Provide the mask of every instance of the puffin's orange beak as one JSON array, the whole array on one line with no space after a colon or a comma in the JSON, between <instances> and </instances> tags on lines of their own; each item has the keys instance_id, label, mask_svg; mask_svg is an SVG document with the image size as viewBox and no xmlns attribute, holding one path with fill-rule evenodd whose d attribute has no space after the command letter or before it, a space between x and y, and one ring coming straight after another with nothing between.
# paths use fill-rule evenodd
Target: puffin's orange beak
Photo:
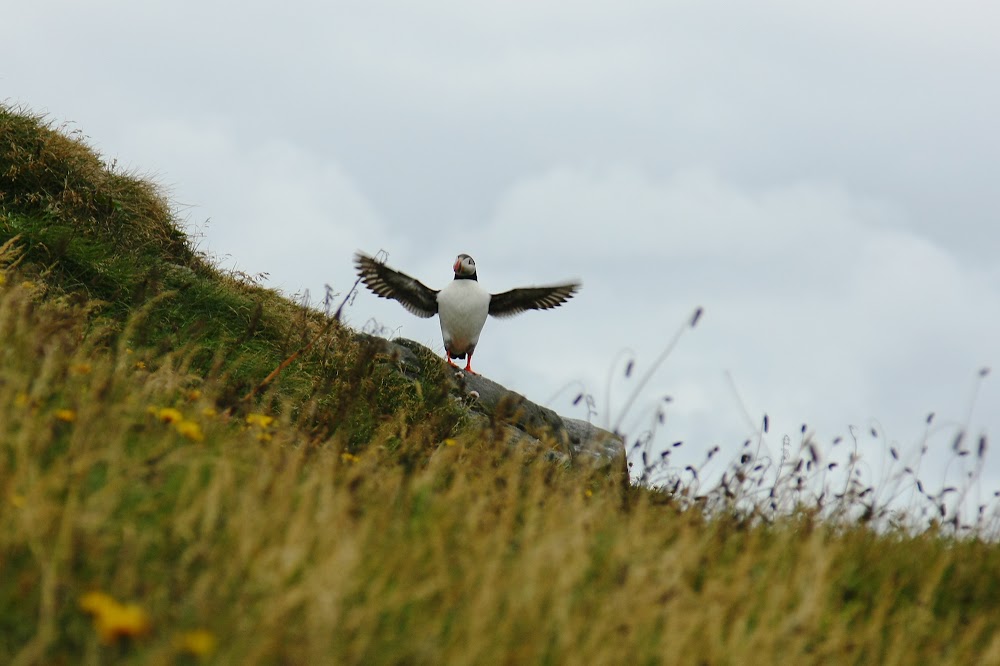
<instances>
[{"instance_id":1,"label":"puffin's orange beak","mask_svg":"<svg viewBox=\"0 0 1000 666\"><path fill-rule=\"evenodd\" d=\"M458 273L461 264L460 260L456 259L456 261L453 266L453 272Z\"/></svg>"}]
</instances>

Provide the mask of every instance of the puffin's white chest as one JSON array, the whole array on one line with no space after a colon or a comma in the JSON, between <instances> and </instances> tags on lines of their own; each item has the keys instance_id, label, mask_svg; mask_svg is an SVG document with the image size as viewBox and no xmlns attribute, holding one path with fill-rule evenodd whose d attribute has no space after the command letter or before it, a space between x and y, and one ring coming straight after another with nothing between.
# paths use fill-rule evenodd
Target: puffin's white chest
<instances>
[{"instance_id":1,"label":"puffin's white chest","mask_svg":"<svg viewBox=\"0 0 1000 666\"><path fill-rule=\"evenodd\" d=\"M439 317L442 333L446 347L459 354L465 353L471 347L476 345L488 315L491 296L474 280L460 279L454 280L439 292L437 296Z\"/></svg>"}]
</instances>

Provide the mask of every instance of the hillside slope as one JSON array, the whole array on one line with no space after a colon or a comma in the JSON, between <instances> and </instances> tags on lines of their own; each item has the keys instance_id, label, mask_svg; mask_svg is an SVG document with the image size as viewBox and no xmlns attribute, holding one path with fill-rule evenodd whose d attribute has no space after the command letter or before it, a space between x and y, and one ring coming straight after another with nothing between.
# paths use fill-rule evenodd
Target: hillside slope
<instances>
[{"instance_id":1,"label":"hillside slope","mask_svg":"<svg viewBox=\"0 0 1000 666\"><path fill-rule=\"evenodd\" d=\"M60 295L92 305L96 320L115 330L140 313L128 333L129 343L160 352L188 348L192 370L225 374L224 406L235 405L299 348L310 347L285 368L273 386L281 397L314 398L322 425L331 432L344 423L343 405L334 405L341 394L351 403L357 377L374 372L373 384L382 390L366 393L373 400L355 405L369 413L354 413L348 420L355 429L359 418L367 423L352 439L356 445L369 436L378 419L408 409L412 419L426 422L444 395L433 390L422 405L412 382L451 386L462 398L460 388L442 378L445 368L428 349L411 344L390 346L335 324L315 310L299 306L276 293L258 286L247 275L222 273L194 251L155 185L106 163L78 137L63 135L32 114L4 108L0 113L0 174L0 243L16 238L20 271L43 277L37 284ZM521 404L521 418L508 419L516 429L552 431L570 441L562 420L525 400L504 390L501 396ZM403 376L390 367L375 368L376 357L400 358L420 371ZM452 432L465 409L458 407L436 430L440 438ZM472 411L492 418L498 398L489 404L469 403ZM591 428L584 439L608 439ZM575 434L577 450L588 444ZM352 378L349 382L337 381L344 374Z\"/></svg>"},{"instance_id":2,"label":"hillside slope","mask_svg":"<svg viewBox=\"0 0 1000 666\"><path fill-rule=\"evenodd\" d=\"M985 533L957 534L941 523L923 531L873 524L862 493L844 493L844 510L834 514L795 491L795 471L747 494L698 494L696 485L676 483L668 490L629 486L618 465L550 454L564 443L540 433L535 445L510 446L512 413L471 414L450 395L450 372L424 349L413 347L420 369L407 375L384 347L241 277L222 273L194 251L154 185L104 164L92 149L21 109L0 108L0 624L0 663L518 663L999 663L1000 547ZM296 359L266 386L263 380L297 351Z\"/></svg>"}]
</instances>

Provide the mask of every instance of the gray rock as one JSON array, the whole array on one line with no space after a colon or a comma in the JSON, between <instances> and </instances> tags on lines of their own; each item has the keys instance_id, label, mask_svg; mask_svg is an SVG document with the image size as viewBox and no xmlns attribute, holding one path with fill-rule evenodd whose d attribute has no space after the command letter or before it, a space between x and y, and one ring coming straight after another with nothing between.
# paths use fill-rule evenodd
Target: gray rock
<instances>
[{"instance_id":1,"label":"gray rock","mask_svg":"<svg viewBox=\"0 0 1000 666\"><path fill-rule=\"evenodd\" d=\"M562 417L562 421L569 438L570 444L577 453L585 453L603 459L611 459L625 455L624 444L622 437L583 420Z\"/></svg>"},{"instance_id":2,"label":"gray rock","mask_svg":"<svg viewBox=\"0 0 1000 666\"><path fill-rule=\"evenodd\" d=\"M543 438L550 437L560 444L565 453L574 458L584 456L599 462L610 462L624 457L624 444L621 437L585 421L563 417L552 410L532 402L525 397L481 375L471 374L455 368L451 375L453 383L453 394L467 405L471 414L482 416L483 425L501 423L510 440L516 444L533 443L541 446ZM417 342L406 339L391 341L372 337L384 346L384 351L406 376L416 379L422 374L425 362L445 363L444 359Z\"/></svg>"},{"instance_id":3,"label":"gray rock","mask_svg":"<svg viewBox=\"0 0 1000 666\"><path fill-rule=\"evenodd\" d=\"M170 263L165 263L165 274L169 277L181 283L181 286L186 286L195 281L197 277L194 271L189 267L178 264Z\"/></svg>"}]
</instances>

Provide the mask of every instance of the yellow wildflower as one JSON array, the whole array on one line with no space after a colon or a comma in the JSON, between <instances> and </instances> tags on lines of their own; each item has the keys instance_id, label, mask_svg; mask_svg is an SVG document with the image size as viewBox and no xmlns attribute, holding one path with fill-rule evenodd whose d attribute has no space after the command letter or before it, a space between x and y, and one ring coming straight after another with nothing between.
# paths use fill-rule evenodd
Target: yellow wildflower
<instances>
[{"instance_id":1,"label":"yellow wildflower","mask_svg":"<svg viewBox=\"0 0 1000 666\"><path fill-rule=\"evenodd\" d=\"M452 438L446 438L443 442L446 446L451 447L456 445L458 441Z\"/></svg>"},{"instance_id":2,"label":"yellow wildflower","mask_svg":"<svg viewBox=\"0 0 1000 666\"><path fill-rule=\"evenodd\" d=\"M69 409L59 409L54 412L54 417L58 420L69 423L76 421L76 411Z\"/></svg>"},{"instance_id":3,"label":"yellow wildflower","mask_svg":"<svg viewBox=\"0 0 1000 666\"><path fill-rule=\"evenodd\" d=\"M361 459L357 456L348 452L343 452L341 455L341 460L346 463L355 463Z\"/></svg>"},{"instance_id":4,"label":"yellow wildflower","mask_svg":"<svg viewBox=\"0 0 1000 666\"><path fill-rule=\"evenodd\" d=\"M206 407L201 412L203 416L208 417L213 417L217 415L217 411L211 407Z\"/></svg>"},{"instance_id":5,"label":"yellow wildflower","mask_svg":"<svg viewBox=\"0 0 1000 666\"><path fill-rule=\"evenodd\" d=\"M216 646L216 637L210 632L203 629L199 629L179 634L174 642L178 650L198 657L207 657L214 653Z\"/></svg>"},{"instance_id":6,"label":"yellow wildflower","mask_svg":"<svg viewBox=\"0 0 1000 666\"><path fill-rule=\"evenodd\" d=\"M247 414L246 421L247 425L256 425L266 429L274 421L274 417L268 415L256 413Z\"/></svg>"},{"instance_id":7,"label":"yellow wildflower","mask_svg":"<svg viewBox=\"0 0 1000 666\"><path fill-rule=\"evenodd\" d=\"M204 437L200 426L197 422L186 420L175 421L174 424L175 428L179 434L193 441L199 442L203 441Z\"/></svg>"},{"instance_id":8,"label":"yellow wildflower","mask_svg":"<svg viewBox=\"0 0 1000 666\"><path fill-rule=\"evenodd\" d=\"M137 361L134 366L136 370L145 370L146 368L146 364L142 361Z\"/></svg>"},{"instance_id":9,"label":"yellow wildflower","mask_svg":"<svg viewBox=\"0 0 1000 666\"><path fill-rule=\"evenodd\" d=\"M100 592L91 592L82 596L79 601L80 608L93 616L95 629L103 643L110 644L123 637L140 637L149 633L151 626L150 620L146 612L136 604L122 604L107 594Z\"/></svg>"},{"instance_id":10,"label":"yellow wildflower","mask_svg":"<svg viewBox=\"0 0 1000 666\"><path fill-rule=\"evenodd\" d=\"M201 397L202 393L199 389L193 389L188 392L186 397L189 401L193 401L197 400Z\"/></svg>"},{"instance_id":11,"label":"yellow wildflower","mask_svg":"<svg viewBox=\"0 0 1000 666\"><path fill-rule=\"evenodd\" d=\"M139 637L148 634L151 624L148 616L142 608L135 604L125 604L114 607L110 611L95 617L95 626L102 641L106 644L111 644L117 639L123 637Z\"/></svg>"},{"instance_id":12,"label":"yellow wildflower","mask_svg":"<svg viewBox=\"0 0 1000 666\"><path fill-rule=\"evenodd\" d=\"M584 493L587 498L589 498L593 496L593 491L589 488L585 490L585 493Z\"/></svg>"},{"instance_id":13,"label":"yellow wildflower","mask_svg":"<svg viewBox=\"0 0 1000 666\"><path fill-rule=\"evenodd\" d=\"M70 371L74 374L80 375L84 375L89 374L92 370L92 366L88 363L79 363L71 366Z\"/></svg>"},{"instance_id":14,"label":"yellow wildflower","mask_svg":"<svg viewBox=\"0 0 1000 666\"><path fill-rule=\"evenodd\" d=\"M183 420L183 416L181 412L174 408L165 407L159 409L156 414L158 419L166 423L175 423Z\"/></svg>"},{"instance_id":15,"label":"yellow wildflower","mask_svg":"<svg viewBox=\"0 0 1000 666\"><path fill-rule=\"evenodd\" d=\"M112 607L118 604L111 596L101 592L93 591L85 594L79 599L78 603L81 609L91 614L96 615L106 612Z\"/></svg>"}]
</instances>

